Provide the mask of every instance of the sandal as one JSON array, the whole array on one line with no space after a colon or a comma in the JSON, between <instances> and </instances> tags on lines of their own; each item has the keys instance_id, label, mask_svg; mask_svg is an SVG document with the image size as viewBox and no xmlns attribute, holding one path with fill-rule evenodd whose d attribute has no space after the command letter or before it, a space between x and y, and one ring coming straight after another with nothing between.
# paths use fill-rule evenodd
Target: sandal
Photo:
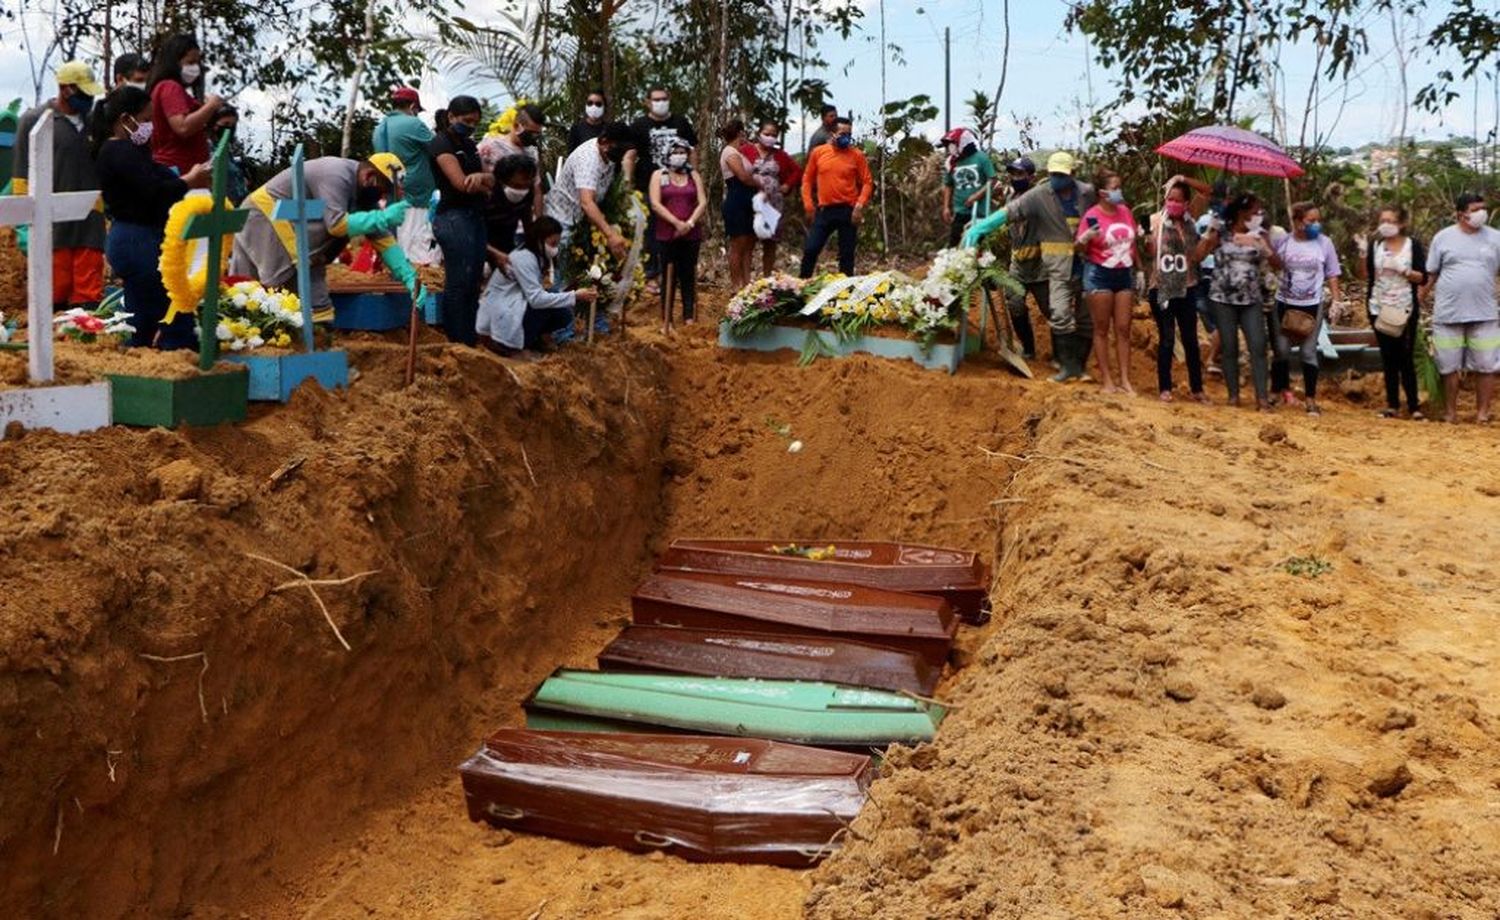
<instances>
[{"instance_id":1,"label":"sandal","mask_svg":"<svg viewBox=\"0 0 1500 920\"><path fill-rule=\"evenodd\" d=\"M1414 410L1410 416L1411 420L1416 421L1425 421L1428 419L1423 412L1419 410Z\"/></svg>"},{"instance_id":2,"label":"sandal","mask_svg":"<svg viewBox=\"0 0 1500 920\"><path fill-rule=\"evenodd\" d=\"M1306 405L1305 411L1308 416L1321 416L1322 414L1321 410L1315 402L1309 401Z\"/></svg>"},{"instance_id":3,"label":"sandal","mask_svg":"<svg viewBox=\"0 0 1500 920\"><path fill-rule=\"evenodd\" d=\"M1399 414L1398 409L1387 408L1382 410L1378 413L1378 417L1384 419L1390 419L1397 418Z\"/></svg>"},{"instance_id":4,"label":"sandal","mask_svg":"<svg viewBox=\"0 0 1500 920\"><path fill-rule=\"evenodd\" d=\"M1172 403L1174 398L1172 391L1168 390L1160 391L1159 398L1162 403Z\"/></svg>"},{"instance_id":5,"label":"sandal","mask_svg":"<svg viewBox=\"0 0 1500 920\"><path fill-rule=\"evenodd\" d=\"M1212 405L1212 400L1208 397L1206 393L1200 392L1192 394L1192 398L1202 405Z\"/></svg>"}]
</instances>

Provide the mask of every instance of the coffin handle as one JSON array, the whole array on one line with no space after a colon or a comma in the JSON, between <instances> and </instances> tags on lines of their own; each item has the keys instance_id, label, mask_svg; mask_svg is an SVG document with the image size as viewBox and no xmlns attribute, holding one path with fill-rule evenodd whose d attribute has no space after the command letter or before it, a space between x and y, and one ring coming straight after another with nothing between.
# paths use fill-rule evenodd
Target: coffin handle
<instances>
[{"instance_id":1,"label":"coffin handle","mask_svg":"<svg viewBox=\"0 0 1500 920\"><path fill-rule=\"evenodd\" d=\"M503 820L519 820L525 817L525 813L522 809L511 806L502 805L492 802L486 806L486 813L491 816Z\"/></svg>"},{"instance_id":2,"label":"coffin handle","mask_svg":"<svg viewBox=\"0 0 1500 920\"><path fill-rule=\"evenodd\" d=\"M635 841L644 846L659 848L666 848L674 845L675 841L670 838L647 831L643 830L638 830L634 835Z\"/></svg>"}]
</instances>

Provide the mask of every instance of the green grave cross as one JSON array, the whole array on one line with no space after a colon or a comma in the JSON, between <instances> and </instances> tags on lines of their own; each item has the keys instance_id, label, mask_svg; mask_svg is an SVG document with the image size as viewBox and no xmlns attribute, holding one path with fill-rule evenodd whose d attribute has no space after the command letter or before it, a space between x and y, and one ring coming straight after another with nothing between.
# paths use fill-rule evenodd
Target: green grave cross
<instances>
[{"instance_id":1,"label":"green grave cross","mask_svg":"<svg viewBox=\"0 0 1500 920\"><path fill-rule=\"evenodd\" d=\"M194 216L183 231L183 239L207 239L206 285L199 315L200 331L200 369L206 371L212 368L218 357L217 321L222 277L223 237L242 231L250 213L246 210L225 207L229 136L226 132L212 156L212 209L207 213Z\"/></svg>"},{"instance_id":2,"label":"green grave cross","mask_svg":"<svg viewBox=\"0 0 1500 920\"><path fill-rule=\"evenodd\" d=\"M297 287L303 323L302 327L305 350L311 353L314 349L312 309L310 302L311 280L307 224L324 220L324 202L320 199L309 199L306 194L304 145L298 144L292 162L292 198L276 202L271 215L272 220L291 223L294 231Z\"/></svg>"}]
</instances>

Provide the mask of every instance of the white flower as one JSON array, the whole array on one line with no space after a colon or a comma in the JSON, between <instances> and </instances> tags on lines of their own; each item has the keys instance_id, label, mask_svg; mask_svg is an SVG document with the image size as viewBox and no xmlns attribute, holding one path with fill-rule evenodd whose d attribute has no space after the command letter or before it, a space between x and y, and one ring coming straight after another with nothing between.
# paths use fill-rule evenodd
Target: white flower
<instances>
[{"instance_id":1,"label":"white flower","mask_svg":"<svg viewBox=\"0 0 1500 920\"><path fill-rule=\"evenodd\" d=\"M264 345L264 339L260 336L252 336L248 341L249 348L256 348Z\"/></svg>"},{"instance_id":2,"label":"white flower","mask_svg":"<svg viewBox=\"0 0 1500 920\"><path fill-rule=\"evenodd\" d=\"M800 440L793 440L788 446L788 453L800 453L803 448L803 442Z\"/></svg>"},{"instance_id":3,"label":"white flower","mask_svg":"<svg viewBox=\"0 0 1500 920\"><path fill-rule=\"evenodd\" d=\"M597 281L601 280L604 275L603 269L599 265L595 264L590 267L588 271L588 276L590 280Z\"/></svg>"},{"instance_id":4,"label":"white flower","mask_svg":"<svg viewBox=\"0 0 1500 920\"><path fill-rule=\"evenodd\" d=\"M249 299L246 294L237 291L231 298L231 302L237 307L241 308L245 307Z\"/></svg>"},{"instance_id":5,"label":"white flower","mask_svg":"<svg viewBox=\"0 0 1500 920\"><path fill-rule=\"evenodd\" d=\"M233 333L229 329L226 323L220 322L216 327L216 337L218 341L227 342L234 339Z\"/></svg>"},{"instance_id":6,"label":"white flower","mask_svg":"<svg viewBox=\"0 0 1500 920\"><path fill-rule=\"evenodd\" d=\"M995 263L996 257L993 252L986 250L978 257L978 264L983 268L987 268Z\"/></svg>"},{"instance_id":7,"label":"white flower","mask_svg":"<svg viewBox=\"0 0 1500 920\"><path fill-rule=\"evenodd\" d=\"M242 339L234 339L229 346L232 351L240 351L244 349L246 345L245 341Z\"/></svg>"}]
</instances>

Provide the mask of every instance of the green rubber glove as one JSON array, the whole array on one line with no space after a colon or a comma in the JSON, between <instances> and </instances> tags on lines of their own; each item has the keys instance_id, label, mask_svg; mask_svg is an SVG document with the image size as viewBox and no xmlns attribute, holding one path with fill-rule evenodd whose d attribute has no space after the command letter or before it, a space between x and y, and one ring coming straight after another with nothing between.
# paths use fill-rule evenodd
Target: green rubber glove
<instances>
[{"instance_id":1,"label":"green rubber glove","mask_svg":"<svg viewBox=\"0 0 1500 920\"><path fill-rule=\"evenodd\" d=\"M390 271L393 278L405 286L410 294L415 298L419 287L417 272L399 246L392 245L380 252L380 258Z\"/></svg>"},{"instance_id":2,"label":"green rubber glove","mask_svg":"<svg viewBox=\"0 0 1500 920\"><path fill-rule=\"evenodd\" d=\"M1006 224L1008 217L1006 209L1000 209L989 216L971 224L962 238L962 245L966 248L972 248L976 246L990 233L1002 227Z\"/></svg>"},{"instance_id":3,"label":"green rubber glove","mask_svg":"<svg viewBox=\"0 0 1500 920\"><path fill-rule=\"evenodd\" d=\"M383 235L387 232L382 220L383 212L377 211L365 211L346 214L345 222L347 235L351 239L357 237Z\"/></svg>"},{"instance_id":4,"label":"green rubber glove","mask_svg":"<svg viewBox=\"0 0 1500 920\"><path fill-rule=\"evenodd\" d=\"M18 246L20 251L23 255L27 255L29 250L29 225L19 225L15 229Z\"/></svg>"}]
</instances>

